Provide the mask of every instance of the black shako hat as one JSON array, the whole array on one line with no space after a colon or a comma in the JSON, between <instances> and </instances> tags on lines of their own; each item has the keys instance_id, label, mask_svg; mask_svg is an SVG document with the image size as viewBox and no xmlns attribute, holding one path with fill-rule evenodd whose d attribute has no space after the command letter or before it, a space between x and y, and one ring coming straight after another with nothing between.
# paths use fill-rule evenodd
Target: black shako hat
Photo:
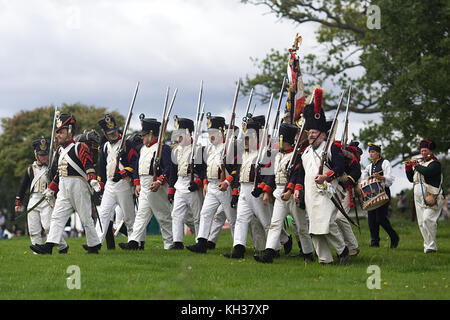
<instances>
[{"instance_id":1,"label":"black shako hat","mask_svg":"<svg viewBox=\"0 0 450 320\"><path fill-rule=\"evenodd\" d=\"M76 124L76 120L74 116L68 113L62 113L57 112L56 117L56 126L55 130L56 132L64 128L67 128L70 132L74 132L75 130Z\"/></svg>"},{"instance_id":2,"label":"black shako hat","mask_svg":"<svg viewBox=\"0 0 450 320\"><path fill-rule=\"evenodd\" d=\"M295 137L299 128L295 125L286 123L282 123L280 126L279 130L280 140L282 135L282 140L283 142L287 142L291 144L294 144L295 142Z\"/></svg>"},{"instance_id":3,"label":"black shako hat","mask_svg":"<svg viewBox=\"0 0 450 320\"><path fill-rule=\"evenodd\" d=\"M39 138L41 139L34 140L32 143L32 146L36 153L36 154L41 155L47 155L49 152L49 141L43 137Z\"/></svg>"},{"instance_id":4,"label":"black shako hat","mask_svg":"<svg viewBox=\"0 0 450 320\"><path fill-rule=\"evenodd\" d=\"M193 120L186 118L178 118L178 116L175 116L174 119L174 128L175 130L182 129L188 129L191 134L194 130L194 124Z\"/></svg>"},{"instance_id":5,"label":"black shako hat","mask_svg":"<svg viewBox=\"0 0 450 320\"><path fill-rule=\"evenodd\" d=\"M214 128L223 131L225 130L225 118L220 116L211 116L211 114L209 112L207 115L207 128L210 129Z\"/></svg>"},{"instance_id":6,"label":"black shako hat","mask_svg":"<svg viewBox=\"0 0 450 320\"><path fill-rule=\"evenodd\" d=\"M305 120L305 130L309 130L313 129L317 130L321 132L328 132L331 127L332 121L327 122L326 119L325 114L322 107L323 97L323 90L319 87L314 89L310 103L306 105L303 111L303 115Z\"/></svg>"},{"instance_id":7,"label":"black shako hat","mask_svg":"<svg viewBox=\"0 0 450 320\"><path fill-rule=\"evenodd\" d=\"M110 134L118 130L115 119L113 116L114 115L106 114L103 119L99 120L98 123L102 129L105 133L106 134Z\"/></svg>"},{"instance_id":8,"label":"black shako hat","mask_svg":"<svg viewBox=\"0 0 450 320\"><path fill-rule=\"evenodd\" d=\"M147 134L151 133L156 136L157 135L159 135L159 131L160 129L161 123L159 122L154 118L145 118L141 119L141 124L142 128L141 135L143 136Z\"/></svg>"}]
</instances>

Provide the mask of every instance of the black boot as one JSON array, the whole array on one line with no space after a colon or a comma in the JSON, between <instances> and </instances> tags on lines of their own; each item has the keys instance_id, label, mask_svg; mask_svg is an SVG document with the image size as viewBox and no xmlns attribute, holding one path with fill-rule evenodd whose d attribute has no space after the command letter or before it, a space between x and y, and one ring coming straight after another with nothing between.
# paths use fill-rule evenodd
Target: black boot
<instances>
[{"instance_id":1,"label":"black boot","mask_svg":"<svg viewBox=\"0 0 450 320\"><path fill-rule=\"evenodd\" d=\"M182 250L184 249L184 245L183 242L174 242L170 249L168 250Z\"/></svg>"},{"instance_id":2,"label":"black boot","mask_svg":"<svg viewBox=\"0 0 450 320\"><path fill-rule=\"evenodd\" d=\"M390 248L392 248L393 249L398 247L398 244L400 239L398 235L396 233L395 236L394 235L391 239L391 243Z\"/></svg>"},{"instance_id":3,"label":"black boot","mask_svg":"<svg viewBox=\"0 0 450 320\"><path fill-rule=\"evenodd\" d=\"M302 253L302 256L305 262L313 262L314 260L314 256L313 252L306 254Z\"/></svg>"},{"instance_id":4,"label":"black boot","mask_svg":"<svg viewBox=\"0 0 450 320\"><path fill-rule=\"evenodd\" d=\"M210 250L215 249L216 245L217 244L211 241L207 241L207 249Z\"/></svg>"},{"instance_id":5,"label":"black boot","mask_svg":"<svg viewBox=\"0 0 450 320\"><path fill-rule=\"evenodd\" d=\"M145 245L145 241L140 241L138 250L144 250Z\"/></svg>"},{"instance_id":6,"label":"black boot","mask_svg":"<svg viewBox=\"0 0 450 320\"><path fill-rule=\"evenodd\" d=\"M200 253L206 253L207 251L207 239L203 238L199 238L197 243L194 245L186 246L187 249L193 252Z\"/></svg>"},{"instance_id":7,"label":"black boot","mask_svg":"<svg viewBox=\"0 0 450 320\"><path fill-rule=\"evenodd\" d=\"M97 244L99 245L93 246L91 247L87 246L87 254L98 254L98 252L101 248L101 244Z\"/></svg>"},{"instance_id":8,"label":"black boot","mask_svg":"<svg viewBox=\"0 0 450 320\"><path fill-rule=\"evenodd\" d=\"M292 236L290 234L288 240L284 245L283 243L284 251L285 255L287 255L291 252L292 248L292 244L293 244L292 240Z\"/></svg>"},{"instance_id":9,"label":"black boot","mask_svg":"<svg viewBox=\"0 0 450 320\"><path fill-rule=\"evenodd\" d=\"M105 237L107 248L109 250L114 250L115 248L115 241L113 231L113 223L114 222L110 221Z\"/></svg>"},{"instance_id":10,"label":"black boot","mask_svg":"<svg viewBox=\"0 0 450 320\"><path fill-rule=\"evenodd\" d=\"M272 263L275 255L276 254L275 250L274 250L270 248L266 248L264 252L264 254L259 256L255 255L254 258L257 262L266 263Z\"/></svg>"},{"instance_id":11,"label":"black boot","mask_svg":"<svg viewBox=\"0 0 450 320\"><path fill-rule=\"evenodd\" d=\"M232 254L226 253L223 255L228 258L240 259L244 259L245 249L246 251L245 246L239 244L235 246L234 246Z\"/></svg>"},{"instance_id":12,"label":"black boot","mask_svg":"<svg viewBox=\"0 0 450 320\"><path fill-rule=\"evenodd\" d=\"M30 249L37 253L38 254L52 254L52 249L55 244L53 243L48 243L48 242L44 244L34 244L30 245Z\"/></svg>"},{"instance_id":13,"label":"black boot","mask_svg":"<svg viewBox=\"0 0 450 320\"><path fill-rule=\"evenodd\" d=\"M137 241L133 241L133 240L126 243L119 243L119 247L124 250L138 250L139 248L139 243Z\"/></svg>"},{"instance_id":14,"label":"black boot","mask_svg":"<svg viewBox=\"0 0 450 320\"><path fill-rule=\"evenodd\" d=\"M348 260L350 256L349 255L349 251L347 247L346 245L342 253L338 255L339 263L340 265L345 264Z\"/></svg>"},{"instance_id":15,"label":"black boot","mask_svg":"<svg viewBox=\"0 0 450 320\"><path fill-rule=\"evenodd\" d=\"M58 251L60 255L61 254L67 254L68 252L69 247L68 244L65 248Z\"/></svg>"}]
</instances>

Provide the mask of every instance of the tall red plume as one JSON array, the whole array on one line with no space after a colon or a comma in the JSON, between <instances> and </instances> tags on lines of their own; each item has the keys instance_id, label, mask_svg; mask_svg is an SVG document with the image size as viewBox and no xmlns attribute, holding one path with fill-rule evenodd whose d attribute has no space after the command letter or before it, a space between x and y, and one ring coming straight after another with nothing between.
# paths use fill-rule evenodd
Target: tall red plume
<instances>
[{"instance_id":1,"label":"tall red plume","mask_svg":"<svg viewBox=\"0 0 450 320\"><path fill-rule=\"evenodd\" d=\"M317 88L314 92L314 112L315 114L320 113L322 104L323 94L323 90L319 88Z\"/></svg>"}]
</instances>

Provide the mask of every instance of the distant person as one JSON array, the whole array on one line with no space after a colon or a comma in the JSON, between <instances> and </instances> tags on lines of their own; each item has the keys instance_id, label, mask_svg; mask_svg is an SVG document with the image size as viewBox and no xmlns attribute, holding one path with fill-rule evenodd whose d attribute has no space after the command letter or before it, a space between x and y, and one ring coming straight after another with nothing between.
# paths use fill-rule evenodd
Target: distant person
<instances>
[{"instance_id":1,"label":"distant person","mask_svg":"<svg viewBox=\"0 0 450 320\"><path fill-rule=\"evenodd\" d=\"M392 174L392 167L389 161L385 159L381 156L381 147L372 143L369 143L369 158L371 162L364 170L362 173L361 180L366 180L370 178L375 178L384 186L386 194L389 198L389 202L376 209L368 211L368 221L371 239L370 247L379 247L380 238L379 233L380 225L388 234L391 241L390 248L397 248L400 239L397 233L393 228L388 218L389 209L391 196L389 187L394 183L394 177Z\"/></svg>"},{"instance_id":2,"label":"distant person","mask_svg":"<svg viewBox=\"0 0 450 320\"><path fill-rule=\"evenodd\" d=\"M444 202L444 198L442 186L443 179L441 165L432 152L436 147L435 143L429 140L423 140L418 144L422 158L418 159L408 160L405 164L405 169L408 180L414 183L414 198L418 224L424 240L424 253L433 253L437 251L436 237L437 229L437 221L441 212Z\"/></svg>"}]
</instances>

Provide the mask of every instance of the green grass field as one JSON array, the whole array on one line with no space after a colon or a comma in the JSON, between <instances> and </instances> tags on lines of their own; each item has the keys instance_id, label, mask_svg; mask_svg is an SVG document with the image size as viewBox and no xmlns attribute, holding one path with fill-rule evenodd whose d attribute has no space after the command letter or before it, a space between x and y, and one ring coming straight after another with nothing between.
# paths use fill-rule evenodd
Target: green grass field
<instances>
[{"instance_id":1,"label":"green grass field","mask_svg":"<svg viewBox=\"0 0 450 320\"><path fill-rule=\"evenodd\" d=\"M222 233L216 248L205 255L195 254L187 250L179 251L163 251L160 236L148 236L145 251L126 252L118 247L113 251L101 250L99 255L87 255L81 245L85 242L84 238L67 238L70 249L68 255L59 255L55 248L52 256L34 255L29 248L29 237L0 241L0 299L187 299L228 299L288 300L297 299L363 299L450 299L450 221L439 221L437 241L439 250L436 254L424 254L421 236L416 222L408 221L402 218L392 218L392 224L401 237L398 249L389 249L389 240L384 230L379 231L382 238L379 248L368 248L369 238L367 220L362 220L361 234L356 233L362 252L345 266L333 265L325 266L286 256L281 251L281 257L272 264L260 264L253 260L253 250L249 244L245 260L225 259L222 254L231 250L232 240L228 229ZM366 282L371 273L367 273L367 269L371 264L380 267L381 289L368 289ZM71 274L66 269L73 264L80 268L81 289L68 289L67 279ZM185 244L194 243L193 235L185 237ZM115 243L125 241L125 237L117 237ZM293 252L299 250L294 242Z\"/></svg>"}]
</instances>

